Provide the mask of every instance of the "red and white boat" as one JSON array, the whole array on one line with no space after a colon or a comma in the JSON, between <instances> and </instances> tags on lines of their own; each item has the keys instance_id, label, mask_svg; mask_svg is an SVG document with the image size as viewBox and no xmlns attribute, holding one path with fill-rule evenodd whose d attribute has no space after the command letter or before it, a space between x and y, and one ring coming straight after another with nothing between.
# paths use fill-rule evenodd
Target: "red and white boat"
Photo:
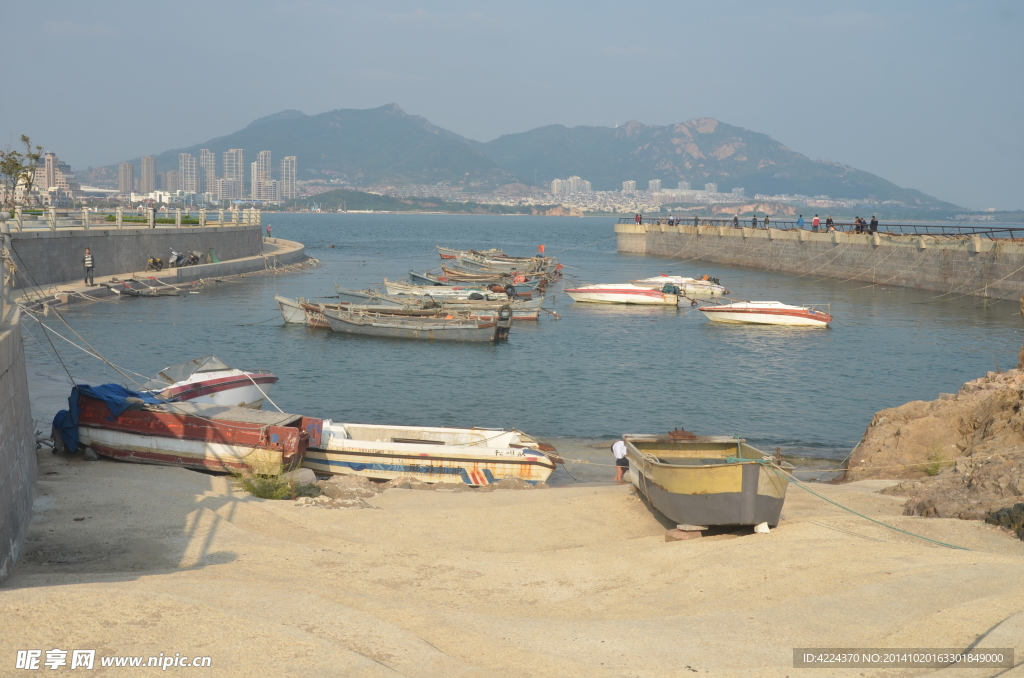
<instances>
[{"instance_id":1,"label":"red and white boat","mask_svg":"<svg viewBox=\"0 0 1024 678\"><path fill-rule=\"evenodd\" d=\"M718 322L797 326L826 327L833 320L833 316L812 306L799 306L789 305L776 301L750 301L722 305L706 306L698 308L710 320Z\"/></svg>"},{"instance_id":2,"label":"red and white boat","mask_svg":"<svg viewBox=\"0 0 1024 678\"><path fill-rule=\"evenodd\" d=\"M729 290L720 284L718 280L706 275L702 278L697 279L690 277L660 274L656 276L631 281L634 285L659 289L663 288L666 284L675 285L685 296L720 296L729 294Z\"/></svg>"},{"instance_id":3,"label":"red and white boat","mask_svg":"<svg viewBox=\"0 0 1024 678\"><path fill-rule=\"evenodd\" d=\"M678 294L666 292L657 289L626 283L628 284L593 284L564 290L576 302L619 304L666 305L674 306L678 304L680 298Z\"/></svg>"},{"instance_id":4,"label":"red and white boat","mask_svg":"<svg viewBox=\"0 0 1024 678\"><path fill-rule=\"evenodd\" d=\"M212 354L163 369L156 377L143 385L142 390L150 392L163 399L172 399L225 406L236 406L260 409L268 397L267 392L279 379L269 371L247 371L231 368Z\"/></svg>"},{"instance_id":5,"label":"red and white boat","mask_svg":"<svg viewBox=\"0 0 1024 678\"><path fill-rule=\"evenodd\" d=\"M131 392L115 384L94 387L81 385L74 388L70 399L71 409L58 413L53 424L56 446L74 452L80 445L92 448L98 454L122 460L224 472L242 472L255 469L291 469L299 464L308 446L319 443L322 420L298 415L241 408L191 403L157 403L151 394Z\"/></svg>"}]
</instances>

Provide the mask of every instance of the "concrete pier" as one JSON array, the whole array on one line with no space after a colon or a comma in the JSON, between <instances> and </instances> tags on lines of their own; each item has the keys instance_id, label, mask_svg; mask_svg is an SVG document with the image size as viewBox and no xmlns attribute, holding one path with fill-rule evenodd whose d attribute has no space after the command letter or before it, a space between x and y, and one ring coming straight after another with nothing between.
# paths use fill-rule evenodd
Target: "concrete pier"
<instances>
[{"instance_id":1,"label":"concrete pier","mask_svg":"<svg viewBox=\"0 0 1024 678\"><path fill-rule=\"evenodd\" d=\"M675 259L695 260L784 273L905 287L936 292L950 297L969 296L1016 300L1024 294L1024 243L1008 239L991 239L976 235L897 235L885 233L815 232L798 229L788 229L645 223L620 223L615 226L618 252L652 255Z\"/></svg>"}]
</instances>

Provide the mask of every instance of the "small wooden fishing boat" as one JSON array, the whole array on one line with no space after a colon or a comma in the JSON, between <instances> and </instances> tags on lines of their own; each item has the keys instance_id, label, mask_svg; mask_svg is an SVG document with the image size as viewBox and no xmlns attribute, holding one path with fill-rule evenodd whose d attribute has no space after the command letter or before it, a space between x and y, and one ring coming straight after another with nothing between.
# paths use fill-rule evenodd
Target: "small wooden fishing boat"
<instances>
[{"instance_id":1,"label":"small wooden fishing boat","mask_svg":"<svg viewBox=\"0 0 1024 678\"><path fill-rule=\"evenodd\" d=\"M444 247L437 245L436 248L439 254L442 259L455 259L470 252L475 252L481 255L491 257L505 257L505 252L499 249L477 250L460 250Z\"/></svg>"},{"instance_id":2,"label":"small wooden fishing boat","mask_svg":"<svg viewBox=\"0 0 1024 678\"><path fill-rule=\"evenodd\" d=\"M232 368L212 354L176 365L164 368L158 375L143 385L142 389L164 400L170 399L223 406L232 406L261 409L267 397L267 393L279 379L271 372L262 370L246 371Z\"/></svg>"},{"instance_id":3,"label":"small wooden fishing boat","mask_svg":"<svg viewBox=\"0 0 1024 678\"><path fill-rule=\"evenodd\" d=\"M470 286L492 288L496 286L502 286L507 293L514 292L516 296L528 297L532 296L533 292L540 287L543 280L539 278L518 283L514 283L510 277L506 276L493 279L489 282L485 280L468 281L452 279L445 273L437 274L431 271L420 273L410 270L409 275L410 282L415 285L430 287L451 286L464 288Z\"/></svg>"},{"instance_id":4,"label":"small wooden fishing boat","mask_svg":"<svg viewBox=\"0 0 1024 678\"><path fill-rule=\"evenodd\" d=\"M94 387L82 385L74 387L69 402L72 408L59 412L54 421L55 442L63 449L74 451L81 445L90 447L98 454L121 460L224 472L243 472L251 469L288 470L299 464L310 439L310 431L319 430L320 420L289 414L215 405L156 401L151 395L131 391L115 383Z\"/></svg>"},{"instance_id":5,"label":"small wooden fishing boat","mask_svg":"<svg viewBox=\"0 0 1024 678\"><path fill-rule=\"evenodd\" d=\"M577 302L614 304L631 304L676 306L681 296L677 293L673 293L632 284L593 284L565 290L565 293Z\"/></svg>"},{"instance_id":6,"label":"small wooden fishing boat","mask_svg":"<svg viewBox=\"0 0 1024 678\"><path fill-rule=\"evenodd\" d=\"M290 299L276 294L274 298L278 305L285 323L302 324L306 324L306 316L302 306L305 301L305 298Z\"/></svg>"},{"instance_id":7,"label":"small wooden fishing boat","mask_svg":"<svg viewBox=\"0 0 1024 678\"><path fill-rule=\"evenodd\" d=\"M393 281L385 278L383 284L388 294L392 296L430 296L436 299L454 299L461 298L465 299L473 295L482 295L487 301L509 301L509 296L504 291L504 286L494 286L490 287L479 285L446 285L442 283L417 284L401 281ZM495 291L495 287L502 291Z\"/></svg>"},{"instance_id":8,"label":"small wooden fishing boat","mask_svg":"<svg viewBox=\"0 0 1024 678\"><path fill-rule=\"evenodd\" d=\"M711 320L716 322L818 327L826 327L834 318L828 313L812 306L799 306L787 305L777 301L753 301L701 307L698 309Z\"/></svg>"},{"instance_id":9,"label":"small wooden fishing boat","mask_svg":"<svg viewBox=\"0 0 1024 678\"><path fill-rule=\"evenodd\" d=\"M379 480L410 477L429 483L458 482L476 486L485 485L508 476L534 483L546 481L554 469L557 455L548 456L533 438L517 430L448 428L346 424L324 420L319 443L315 448L307 450L302 465L318 473L355 474Z\"/></svg>"},{"instance_id":10,"label":"small wooden fishing boat","mask_svg":"<svg viewBox=\"0 0 1024 678\"><path fill-rule=\"evenodd\" d=\"M630 481L648 500L653 507L678 524L707 526L718 525L755 525L766 522L771 528L778 524L788 485L788 477L779 471L789 472L793 466L784 462L779 462L736 437L682 435L674 431L671 435L625 435Z\"/></svg>"},{"instance_id":11,"label":"small wooden fishing boat","mask_svg":"<svg viewBox=\"0 0 1024 678\"><path fill-rule=\"evenodd\" d=\"M335 288L339 304L369 306L389 307L401 309L411 305L422 306L421 302L409 299L396 299L387 294L382 294L371 291L360 291L343 288L335 284Z\"/></svg>"},{"instance_id":12,"label":"small wooden fishing boat","mask_svg":"<svg viewBox=\"0 0 1024 678\"><path fill-rule=\"evenodd\" d=\"M473 293L466 297L448 296L442 295L435 298L430 294L416 295L392 295L369 291L365 292L358 292L335 286L340 301L353 300L350 308L397 315L437 315L440 310L442 315L452 311L467 312L471 318L484 319L494 319L502 306L510 306L513 320L538 320L543 296L537 299L508 301L508 295L482 291ZM417 289L432 289L416 287L408 285Z\"/></svg>"},{"instance_id":13,"label":"small wooden fishing boat","mask_svg":"<svg viewBox=\"0 0 1024 678\"><path fill-rule=\"evenodd\" d=\"M719 284L718 280L706 276L702 279L680 276L670 276L661 274L653 277L630 281L634 285L656 289L661 289L667 284L676 286L682 294L689 297L702 296L719 296L729 294L729 290Z\"/></svg>"},{"instance_id":14,"label":"small wooden fishing boat","mask_svg":"<svg viewBox=\"0 0 1024 678\"><path fill-rule=\"evenodd\" d=\"M321 304L320 310L333 331L341 333L395 339L411 339L435 341L490 342L506 339L511 329L511 308L503 307L498 313L498 318L491 320L478 320L464 316L420 317L391 315L360 310L330 310Z\"/></svg>"}]
</instances>

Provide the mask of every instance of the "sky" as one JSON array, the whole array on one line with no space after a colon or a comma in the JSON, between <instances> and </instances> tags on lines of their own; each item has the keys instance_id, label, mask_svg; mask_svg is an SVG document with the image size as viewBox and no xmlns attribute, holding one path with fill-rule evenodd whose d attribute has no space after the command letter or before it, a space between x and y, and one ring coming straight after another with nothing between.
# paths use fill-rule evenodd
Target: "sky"
<instances>
[{"instance_id":1,"label":"sky","mask_svg":"<svg viewBox=\"0 0 1024 678\"><path fill-rule=\"evenodd\" d=\"M1024 4L1014 0L867 2L792 1L538 2L337 2L333 0L178 0L172 4L117 0L50 0L44 4L0 0L6 54L29 56L8 64L0 97L0 147L25 134L78 169L191 145L236 131L258 117L291 108L311 114L342 108L370 108L394 102L452 132L482 141L548 124L613 126L631 120L659 126L707 116L769 135L808 157L844 163L968 208L1024 209Z\"/></svg>"}]
</instances>

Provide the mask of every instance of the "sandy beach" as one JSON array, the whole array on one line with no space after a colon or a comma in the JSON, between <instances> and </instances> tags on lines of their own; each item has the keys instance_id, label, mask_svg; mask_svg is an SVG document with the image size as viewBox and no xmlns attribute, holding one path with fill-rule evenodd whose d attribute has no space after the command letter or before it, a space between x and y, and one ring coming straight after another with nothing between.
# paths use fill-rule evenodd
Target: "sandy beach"
<instances>
[{"instance_id":1,"label":"sandy beach","mask_svg":"<svg viewBox=\"0 0 1024 678\"><path fill-rule=\"evenodd\" d=\"M1013 647L1024 660L1024 542L983 522L902 517L902 499L874 493L893 481L874 480L814 487L834 500L912 532L971 549L951 550L872 524L791 486L780 526L769 534L726 534L681 542L665 542L665 527L627 485L460 493L392 489L368 500L374 509L335 510L253 498L232 488L229 479L180 469L39 454L40 478L36 516L21 563L0 590L5 676L18 649L97 649L97 655L210 655L213 676L503 676L858 675L927 675L929 671L813 670L791 668L793 647ZM1000 671L970 669L941 675L996 675ZM112 676L132 669L107 668Z\"/></svg>"}]
</instances>

